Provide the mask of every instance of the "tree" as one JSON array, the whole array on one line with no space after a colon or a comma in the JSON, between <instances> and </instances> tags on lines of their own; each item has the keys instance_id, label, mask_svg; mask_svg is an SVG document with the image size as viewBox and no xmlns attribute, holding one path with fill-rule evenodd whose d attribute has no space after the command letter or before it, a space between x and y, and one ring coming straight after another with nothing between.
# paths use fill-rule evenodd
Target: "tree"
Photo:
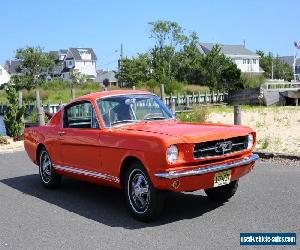
<instances>
[{"instance_id":1,"label":"tree","mask_svg":"<svg viewBox=\"0 0 300 250\"><path fill-rule=\"evenodd\" d=\"M203 80L203 74L204 70L202 64L204 55L199 52L198 45L199 42L197 34L193 32L189 38L189 42L183 46L183 49L177 53L174 62L174 66L177 70L175 76L177 80L191 84L200 84Z\"/></svg>"},{"instance_id":2,"label":"tree","mask_svg":"<svg viewBox=\"0 0 300 250\"><path fill-rule=\"evenodd\" d=\"M237 67L237 66L231 59L227 57L219 51L221 50L219 46L215 45L207 55L203 57L204 78L205 84L212 90L229 90L238 88L242 87L240 85L241 71Z\"/></svg>"},{"instance_id":3,"label":"tree","mask_svg":"<svg viewBox=\"0 0 300 250\"><path fill-rule=\"evenodd\" d=\"M176 54L188 40L187 36L184 33L182 28L179 24L175 22L159 20L159 21L149 23L151 28L150 31L150 38L155 39L155 44L154 48L150 50L150 52L152 59L152 67L154 71L157 71L157 75L168 76L170 79L175 76L174 74L175 68L172 68L172 63L174 59Z\"/></svg>"},{"instance_id":4,"label":"tree","mask_svg":"<svg viewBox=\"0 0 300 250\"><path fill-rule=\"evenodd\" d=\"M276 58L274 58L273 54L270 52L267 54L260 50L256 51L256 52L260 57L260 66L264 71L264 76L267 78L271 79L272 77L272 63L273 65L273 78L276 79L284 79L290 81L293 79L293 68L278 57L278 54Z\"/></svg>"},{"instance_id":5,"label":"tree","mask_svg":"<svg viewBox=\"0 0 300 250\"><path fill-rule=\"evenodd\" d=\"M12 137L18 137L22 135L24 130L24 124L22 120L25 111L25 107L23 106L19 109L18 102L18 96L15 87L9 84L6 88L5 90L7 95L8 103L6 111L5 110L4 121L6 129L8 135Z\"/></svg>"},{"instance_id":6,"label":"tree","mask_svg":"<svg viewBox=\"0 0 300 250\"><path fill-rule=\"evenodd\" d=\"M244 87L243 86L241 83L241 71L237 66L230 58L226 57L225 56L223 63L219 80L219 84L217 88L217 90L226 90L226 91L239 89Z\"/></svg>"},{"instance_id":7,"label":"tree","mask_svg":"<svg viewBox=\"0 0 300 250\"><path fill-rule=\"evenodd\" d=\"M14 82L22 87L24 87L29 90L29 89L36 88L44 81L45 81L47 77L49 72L54 68L55 64L55 58L53 53L44 53L41 47L28 47L22 48L17 50L15 58L21 63L19 71L20 75L16 76L13 80Z\"/></svg>"},{"instance_id":8,"label":"tree","mask_svg":"<svg viewBox=\"0 0 300 250\"><path fill-rule=\"evenodd\" d=\"M131 87L135 85L136 86L140 84L144 83L149 80L150 70L150 66L148 54L144 53L145 54L138 54L137 57L129 59L127 58L122 60L120 67L120 71L116 74L116 76L120 81L125 83Z\"/></svg>"},{"instance_id":9,"label":"tree","mask_svg":"<svg viewBox=\"0 0 300 250\"><path fill-rule=\"evenodd\" d=\"M117 78L122 82L126 82L129 86L145 83L147 87L153 90L161 84L165 84L165 90L167 94L178 92L183 87L183 83L202 84L208 85L213 90L227 90L240 87L241 81L241 73L236 64L222 54L218 46L214 46L210 53L206 55L200 53L198 46L199 40L197 34L193 32L188 37L179 24L175 22L158 20L160 21L150 22L150 38L155 39L155 45L148 53L140 54L136 57L129 59L123 59L120 63L120 70L117 74Z\"/></svg>"},{"instance_id":10,"label":"tree","mask_svg":"<svg viewBox=\"0 0 300 250\"><path fill-rule=\"evenodd\" d=\"M274 78L277 79L286 79L284 80L290 81L294 78L293 71L292 67L280 59L277 54L277 56L274 60L273 58L273 64Z\"/></svg>"},{"instance_id":11,"label":"tree","mask_svg":"<svg viewBox=\"0 0 300 250\"><path fill-rule=\"evenodd\" d=\"M85 83L87 80L87 76L83 74L80 73L78 69L71 69L69 73L71 88L73 88L76 84Z\"/></svg>"},{"instance_id":12,"label":"tree","mask_svg":"<svg viewBox=\"0 0 300 250\"><path fill-rule=\"evenodd\" d=\"M257 50L256 53L257 54L260 56L260 60L259 62L260 66L264 71L264 76L267 78L271 79L272 77L272 64L273 56L271 52L270 52L266 55L263 51L259 50Z\"/></svg>"}]
</instances>

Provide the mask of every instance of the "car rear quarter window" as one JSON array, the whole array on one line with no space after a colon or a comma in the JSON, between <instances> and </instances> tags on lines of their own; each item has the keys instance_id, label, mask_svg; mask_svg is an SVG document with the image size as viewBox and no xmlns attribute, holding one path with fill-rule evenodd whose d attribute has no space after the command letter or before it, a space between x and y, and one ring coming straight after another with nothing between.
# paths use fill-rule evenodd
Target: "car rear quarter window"
<instances>
[{"instance_id":1,"label":"car rear quarter window","mask_svg":"<svg viewBox=\"0 0 300 250\"><path fill-rule=\"evenodd\" d=\"M99 128L99 124L93 107L91 103L89 102L80 102L82 103L75 104L69 107L67 107L66 106L64 127L67 128Z\"/></svg>"}]
</instances>

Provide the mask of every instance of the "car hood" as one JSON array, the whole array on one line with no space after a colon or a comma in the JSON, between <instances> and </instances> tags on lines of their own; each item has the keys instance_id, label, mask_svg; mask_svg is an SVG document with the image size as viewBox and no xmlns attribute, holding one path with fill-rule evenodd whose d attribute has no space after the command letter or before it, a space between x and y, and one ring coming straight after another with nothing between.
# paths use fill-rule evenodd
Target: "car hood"
<instances>
[{"instance_id":1,"label":"car hood","mask_svg":"<svg viewBox=\"0 0 300 250\"><path fill-rule=\"evenodd\" d=\"M214 140L223 139L245 135L246 135L254 130L244 126L240 126L220 124L188 123L181 122L177 121L152 121L150 122L142 122L123 127L122 130L136 131L166 135L174 137L179 137L184 141L188 143L194 143L204 141L210 141Z\"/></svg>"}]
</instances>

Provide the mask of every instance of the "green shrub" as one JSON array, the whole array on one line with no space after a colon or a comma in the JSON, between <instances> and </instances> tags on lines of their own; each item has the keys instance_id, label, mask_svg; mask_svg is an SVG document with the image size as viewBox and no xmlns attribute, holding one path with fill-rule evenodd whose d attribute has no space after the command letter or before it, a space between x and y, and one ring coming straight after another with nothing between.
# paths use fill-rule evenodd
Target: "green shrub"
<instances>
[{"instance_id":1,"label":"green shrub","mask_svg":"<svg viewBox=\"0 0 300 250\"><path fill-rule=\"evenodd\" d=\"M26 122L34 123L38 123L39 121L39 119L37 111L33 111L35 112L31 112L26 118ZM45 114L44 116L45 124L47 124L49 120L49 119Z\"/></svg>"},{"instance_id":2,"label":"green shrub","mask_svg":"<svg viewBox=\"0 0 300 250\"><path fill-rule=\"evenodd\" d=\"M24 89L23 91L22 89L22 97L24 102L34 102L35 100L35 91L33 90L28 90Z\"/></svg>"},{"instance_id":3,"label":"green shrub","mask_svg":"<svg viewBox=\"0 0 300 250\"><path fill-rule=\"evenodd\" d=\"M211 111L210 108L206 107L198 107L194 106L193 110L190 111L192 112L180 112L176 114L177 119L184 122L206 122L206 121L208 118Z\"/></svg>"},{"instance_id":4,"label":"green shrub","mask_svg":"<svg viewBox=\"0 0 300 250\"><path fill-rule=\"evenodd\" d=\"M263 75L254 75L245 73L241 75L241 84L244 89L252 88L256 88L261 86L265 81L265 79Z\"/></svg>"},{"instance_id":5,"label":"green shrub","mask_svg":"<svg viewBox=\"0 0 300 250\"><path fill-rule=\"evenodd\" d=\"M13 137L18 137L22 135L24 130L24 124L22 120L25 111L25 107L23 105L20 109L18 106L18 95L15 88L11 85L7 85L6 91L8 102L7 108L5 112L4 118L4 122L6 127L7 135Z\"/></svg>"},{"instance_id":6,"label":"green shrub","mask_svg":"<svg viewBox=\"0 0 300 250\"><path fill-rule=\"evenodd\" d=\"M200 92L200 94L210 93L208 92L210 92L209 87L200 85L190 84L185 84L183 88L183 92L187 93L188 94L196 93L196 94Z\"/></svg>"},{"instance_id":7,"label":"green shrub","mask_svg":"<svg viewBox=\"0 0 300 250\"><path fill-rule=\"evenodd\" d=\"M180 82L174 79L166 79L165 83L164 81L165 87L165 93L168 94L174 93L175 94L180 93L182 90L184 85Z\"/></svg>"}]
</instances>

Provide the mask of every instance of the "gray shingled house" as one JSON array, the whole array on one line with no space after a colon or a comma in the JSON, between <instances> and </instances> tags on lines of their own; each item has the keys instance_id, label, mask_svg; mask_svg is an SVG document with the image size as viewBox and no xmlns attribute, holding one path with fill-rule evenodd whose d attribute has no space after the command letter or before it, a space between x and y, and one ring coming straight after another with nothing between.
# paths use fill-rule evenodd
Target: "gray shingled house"
<instances>
[{"instance_id":1,"label":"gray shingled house","mask_svg":"<svg viewBox=\"0 0 300 250\"><path fill-rule=\"evenodd\" d=\"M221 44L217 44L220 48L222 53L226 56L232 59L232 61L236 63L238 68L243 72L246 73L254 73L258 74L263 73L263 71L259 66L259 62L260 56L248 49L243 45L233 45ZM210 52L215 44L213 43L198 43L198 48L200 52L206 54Z\"/></svg>"}]
</instances>

